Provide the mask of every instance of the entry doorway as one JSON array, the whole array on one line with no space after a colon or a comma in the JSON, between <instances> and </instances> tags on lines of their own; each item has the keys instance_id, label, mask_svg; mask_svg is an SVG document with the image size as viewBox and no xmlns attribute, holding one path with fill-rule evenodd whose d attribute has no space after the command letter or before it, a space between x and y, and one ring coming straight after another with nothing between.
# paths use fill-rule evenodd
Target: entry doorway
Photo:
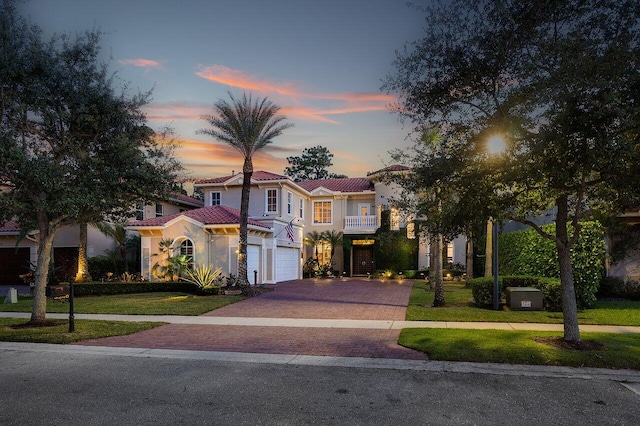
<instances>
[{"instance_id":1,"label":"entry doorway","mask_svg":"<svg viewBox=\"0 0 640 426\"><path fill-rule=\"evenodd\" d=\"M357 275L364 276L362 275L372 274L375 270L375 265L373 247L372 245L368 245L364 246L355 245L352 246L353 252L353 275Z\"/></svg>"}]
</instances>

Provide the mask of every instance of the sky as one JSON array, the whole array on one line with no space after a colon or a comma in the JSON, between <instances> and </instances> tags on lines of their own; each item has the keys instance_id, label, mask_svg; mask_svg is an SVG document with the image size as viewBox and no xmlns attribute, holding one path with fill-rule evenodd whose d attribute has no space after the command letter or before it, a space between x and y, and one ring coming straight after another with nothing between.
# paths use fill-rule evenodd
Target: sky
<instances>
[{"instance_id":1,"label":"sky","mask_svg":"<svg viewBox=\"0 0 640 426\"><path fill-rule=\"evenodd\" d=\"M121 81L127 82L131 94L152 90L151 102L144 108L150 126L157 130L166 125L173 127L180 144L176 154L192 178L218 177L242 171L242 157L233 149L209 136L196 133L209 125L200 117L213 113L213 104L220 99L229 100L229 92L238 98L246 93L258 98L266 97L281 107L281 111L293 125L254 157L254 169L284 174L288 156L301 156L303 149L319 145L327 147L334 156L330 172L359 177L390 164L389 151L411 146L409 125L402 125L398 116L388 110L397 98L380 90L384 80L394 69L395 52L422 35L424 19L422 14L403 0L38 0L28 0L21 8L21 13L42 28L47 36L57 33L75 34L95 28L103 32L101 43L104 56Z\"/></svg>"}]
</instances>

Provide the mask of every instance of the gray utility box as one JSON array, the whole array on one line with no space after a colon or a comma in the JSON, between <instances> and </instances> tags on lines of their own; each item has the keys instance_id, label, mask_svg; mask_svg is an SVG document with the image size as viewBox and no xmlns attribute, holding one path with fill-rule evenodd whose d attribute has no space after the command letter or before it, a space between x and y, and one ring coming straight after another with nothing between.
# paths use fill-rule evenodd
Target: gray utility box
<instances>
[{"instance_id":1,"label":"gray utility box","mask_svg":"<svg viewBox=\"0 0 640 426\"><path fill-rule=\"evenodd\" d=\"M530 287L507 287L506 292L506 302L510 309L515 310L543 310L543 298L542 291L536 288Z\"/></svg>"}]
</instances>

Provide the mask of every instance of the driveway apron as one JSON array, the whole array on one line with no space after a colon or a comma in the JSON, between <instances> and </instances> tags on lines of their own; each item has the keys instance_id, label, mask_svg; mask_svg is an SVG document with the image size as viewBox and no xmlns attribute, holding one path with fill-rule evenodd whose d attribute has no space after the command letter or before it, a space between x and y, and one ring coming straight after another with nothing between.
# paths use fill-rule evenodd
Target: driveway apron
<instances>
[{"instance_id":1,"label":"driveway apron","mask_svg":"<svg viewBox=\"0 0 640 426\"><path fill-rule=\"evenodd\" d=\"M80 342L84 345L239 352L338 356L380 358L427 359L424 354L397 345L399 330L383 329L292 327L262 327L258 326L171 324L134 334ZM403 321L412 286L411 282L346 279L342 280L308 279L278 283L274 290L216 310L203 316L255 318L299 318L301 322L307 319L388 320Z\"/></svg>"}]
</instances>

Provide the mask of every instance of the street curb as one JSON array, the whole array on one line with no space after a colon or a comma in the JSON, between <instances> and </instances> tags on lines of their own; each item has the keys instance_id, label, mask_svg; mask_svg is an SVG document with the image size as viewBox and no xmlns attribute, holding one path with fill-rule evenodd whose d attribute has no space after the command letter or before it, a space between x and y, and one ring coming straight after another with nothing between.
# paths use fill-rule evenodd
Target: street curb
<instances>
[{"instance_id":1,"label":"street curb","mask_svg":"<svg viewBox=\"0 0 640 426\"><path fill-rule=\"evenodd\" d=\"M588 380L611 381L633 384L633 389L640 389L640 371L630 370L615 370L607 369L525 365L439 361L429 361L374 358L320 356L207 351L178 350L90 346L13 342L0 342L0 351L51 353L70 355L93 355L195 360L242 363L277 364L325 367L383 369L438 372L447 373L476 374L529 377L567 378Z\"/></svg>"}]
</instances>

